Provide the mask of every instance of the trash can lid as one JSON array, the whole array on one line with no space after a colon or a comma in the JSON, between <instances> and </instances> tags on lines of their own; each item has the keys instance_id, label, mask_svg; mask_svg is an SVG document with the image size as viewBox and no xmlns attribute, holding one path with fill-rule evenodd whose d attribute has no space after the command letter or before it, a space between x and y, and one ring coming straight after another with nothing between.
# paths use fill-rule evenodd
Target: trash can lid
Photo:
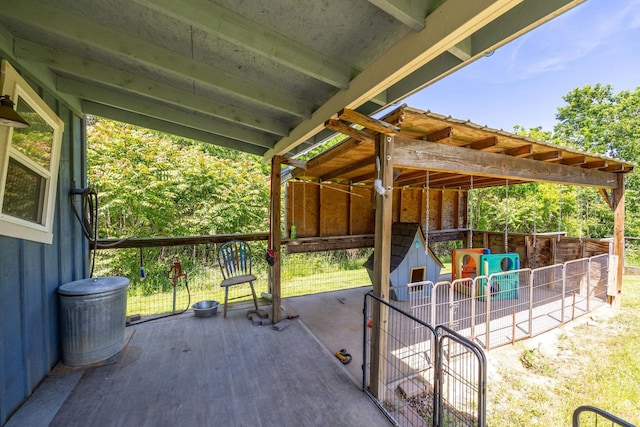
<instances>
[{"instance_id":1,"label":"trash can lid","mask_svg":"<svg viewBox=\"0 0 640 427\"><path fill-rule=\"evenodd\" d=\"M129 285L129 279L117 276L106 276L108 277L94 278L89 278L75 281L63 284L58 289L58 293L62 295L78 296L104 293L126 287Z\"/></svg>"}]
</instances>

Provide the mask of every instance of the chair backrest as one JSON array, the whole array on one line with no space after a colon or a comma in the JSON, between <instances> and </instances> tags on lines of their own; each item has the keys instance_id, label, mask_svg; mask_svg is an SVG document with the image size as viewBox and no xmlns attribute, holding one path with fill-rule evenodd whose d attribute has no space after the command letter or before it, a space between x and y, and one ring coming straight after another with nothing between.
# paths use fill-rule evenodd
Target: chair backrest
<instances>
[{"instance_id":1,"label":"chair backrest","mask_svg":"<svg viewBox=\"0 0 640 427\"><path fill-rule=\"evenodd\" d=\"M250 246L244 241L235 240L224 243L220 248L218 252L218 261L224 279L252 273L252 259Z\"/></svg>"}]
</instances>

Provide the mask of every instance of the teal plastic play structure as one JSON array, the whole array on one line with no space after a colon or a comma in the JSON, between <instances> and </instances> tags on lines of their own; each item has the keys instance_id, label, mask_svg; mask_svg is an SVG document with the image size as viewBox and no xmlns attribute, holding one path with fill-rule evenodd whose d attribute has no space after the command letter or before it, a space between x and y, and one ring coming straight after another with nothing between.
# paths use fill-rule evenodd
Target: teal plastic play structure
<instances>
[{"instance_id":1,"label":"teal plastic play structure","mask_svg":"<svg viewBox=\"0 0 640 427\"><path fill-rule=\"evenodd\" d=\"M494 274L518 270L520 269L520 262L518 253L507 253L503 254L484 254L480 256L480 275L489 277ZM519 274L515 272L507 274L501 274L492 278L490 284L491 299L518 299L519 278ZM484 299L485 287L480 285L478 292L481 299Z\"/></svg>"}]
</instances>

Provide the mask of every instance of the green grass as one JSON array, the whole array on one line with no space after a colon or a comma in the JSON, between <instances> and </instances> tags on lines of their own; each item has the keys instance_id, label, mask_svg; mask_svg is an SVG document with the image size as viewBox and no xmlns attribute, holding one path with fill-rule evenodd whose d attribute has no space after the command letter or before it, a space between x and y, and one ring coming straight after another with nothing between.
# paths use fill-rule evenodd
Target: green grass
<instances>
[{"instance_id":1,"label":"green grass","mask_svg":"<svg viewBox=\"0 0 640 427\"><path fill-rule=\"evenodd\" d=\"M328 265L324 262L310 262L301 269L297 266L295 274L283 274L281 293L284 298L316 293L334 291L369 285L370 279L365 269L360 267L356 269L349 263ZM173 290L170 284L170 280L165 277L154 279L148 277L143 285L133 286L129 289L127 304L127 315L138 314L145 316L171 312L173 307ZM222 302L224 298L224 290L218 286L221 279L218 270L196 271L189 278L189 289L191 293L190 305L198 301L213 299ZM188 308L188 295L182 281L178 283L176 301L176 312ZM266 272L262 273L258 272L258 279L255 283L257 296L268 290ZM230 291L230 297L248 293L248 288L240 290L234 287ZM240 302L251 299L248 295L233 301Z\"/></svg>"},{"instance_id":2,"label":"green grass","mask_svg":"<svg viewBox=\"0 0 640 427\"><path fill-rule=\"evenodd\" d=\"M488 425L499 427L532 425L551 426L570 426L573 410L582 405L593 405L635 424L640 422L640 277L624 276L622 307L611 316L599 316L597 310L593 315L595 321L585 322L562 333L553 347L548 341L540 346L545 350L527 348L521 349L518 357L503 357L500 351L500 361L495 361L501 381L489 381L488 411Z\"/></svg>"},{"instance_id":3,"label":"green grass","mask_svg":"<svg viewBox=\"0 0 640 427\"><path fill-rule=\"evenodd\" d=\"M443 262L444 267L441 270L441 274L447 274L452 272L452 266L451 262Z\"/></svg>"},{"instance_id":4,"label":"green grass","mask_svg":"<svg viewBox=\"0 0 640 427\"><path fill-rule=\"evenodd\" d=\"M282 283L282 296L286 298L315 293L334 291L369 285L370 279L365 269L361 267L363 260L358 260L354 262L330 265L325 262L311 262L304 264L304 269L297 266L294 272L283 272ZM166 313L172 311L173 303L173 291L170 285L170 280L164 276L156 278L148 276L143 285L132 286L129 291L127 305L127 315L138 314L144 316ZM223 290L217 286L221 278L217 270L208 269L201 271L195 271L189 278L189 286L191 293L191 304L200 301L210 299L224 301ZM179 283L176 300L176 312L187 308L188 296L183 284ZM258 275L256 293L267 292L266 274ZM451 273L451 263L445 263L441 274ZM361 268L354 268L355 264ZM136 278L137 283L141 281ZM244 300L250 299L246 296Z\"/></svg>"}]
</instances>

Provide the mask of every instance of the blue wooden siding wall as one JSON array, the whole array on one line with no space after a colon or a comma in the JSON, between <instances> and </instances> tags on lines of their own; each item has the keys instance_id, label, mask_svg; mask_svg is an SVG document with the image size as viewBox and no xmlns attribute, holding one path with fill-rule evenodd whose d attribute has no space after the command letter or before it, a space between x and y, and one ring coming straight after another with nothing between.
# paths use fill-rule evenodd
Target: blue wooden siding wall
<instances>
[{"instance_id":1,"label":"blue wooden siding wall","mask_svg":"<svg viewBox=\"0 0 640 427\"><path fill-rule=\"evenodd\" d=\"M86 181L85 129L83 120L64 105L52 94L36 84L23 74L27 81L64 122L65 126L62 143L55 216L53 244L49 245L0 236L0 425L4 424L11 415L30 395L61 358L57 289L61 284L86 277L87 265L87 245L71 209L70 189L83 186ZM9 60L18 71L25 71L14 61Z\"/></svg>"}]
</instances>

